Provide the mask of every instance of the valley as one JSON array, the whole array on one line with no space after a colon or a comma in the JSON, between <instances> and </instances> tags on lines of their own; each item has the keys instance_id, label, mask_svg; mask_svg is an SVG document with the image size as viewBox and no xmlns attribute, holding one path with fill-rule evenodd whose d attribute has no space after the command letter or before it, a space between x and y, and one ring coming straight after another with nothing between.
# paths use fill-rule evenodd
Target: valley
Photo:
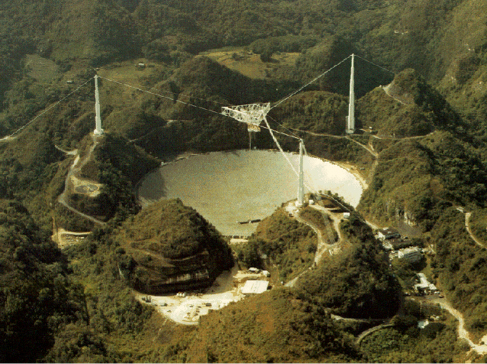
<instances>
[{"instance_id":1,"label":"valley","mask_svg":"<svg viewBox=\"0 0 487 364\"><path fill-rule=\"evenodd\" d=\"M479 0L327 1L86 0L38 2L16 0L0 5L0 340L0 361L12 362L485 362L487 326L487 256L487 140L485 22L485 3Z\"/></svg>"}]
</instances>

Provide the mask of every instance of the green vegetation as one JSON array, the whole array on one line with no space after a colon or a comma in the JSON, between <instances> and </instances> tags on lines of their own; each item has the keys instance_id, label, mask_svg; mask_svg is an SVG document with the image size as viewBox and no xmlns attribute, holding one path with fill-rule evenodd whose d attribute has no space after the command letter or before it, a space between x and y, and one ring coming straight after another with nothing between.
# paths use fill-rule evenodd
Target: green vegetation
<instances>
[{"instance_id":1,"label":"green vegetation","mask_svg":"<svg viewBox=\"0 0 487 364\"><path fill-rule=\"evenodd\" d=\"M129 361L140 360L146 349L144 334L153 321L153 311L136 300L132 292L120 277L119 268L120 245L112 238L116 233L113 227L108 226L102 229L95 229L92 235L79 244L68 248L65 252L70 262L71 275L72 279L84 286L84 306L90 319L85 322L67 326L56 338L54 345L45 360L54 362L65 361L84 361L88 362L101 361ZM139 342L139 348L134 348L129 343L134 340Z\"/></svg>"},{"instance_id":2,"label":"green vegetation","mask_svg":"<svg viewBox=\"0 0 487 364\"><path fill-rule=\"evenodd\" d=\"M306 92L292 98L272 112L271 116L286 127L291 127L295 129L305 130L317 133L323 133L339 135L343 134L345 119L348 112L348 102L344 97L327 92L316 92Z\"/></svg>"},{"instance_id":3,"label":"green vegetation","mask_svg":"<svg viewBox=\"0 0 487 364\"><path fill-rule=\"evenodd\" d=\"M333 226L333 222L331 218L326 214L319 211L309 206L307 206L300 211L300 217L304 219L308 222L314 225L321 233L324 239L328 239L325 243L332 244L338 241L338 234L335 230Z\"/></svg>"},{"instance_id":4,"label":"green vegetation","mask_svg":"<svg viewBox=\"0 0 487 364\"><path fill-rule=\"evenodd\" d=\"M0 352L0 359L5 362L31 362L43 357L54 343L56 334L63 330L64 325L76 322L86 322L88 318L84 303L82 286L73 283L68 275L69 271L60 251L36 225L26 209L18 203L6 200L0 200L0 218L1 222L0 235L0 334L2 345Z\"/></svg>"},{"instance_id":5,"label":"green vegetation","mask_svg":"<svg viewBox=\"0 0 487 364\"><path fill-rule=\"evenodd\" d=\"M440 308L436 305L425 302L418 302L413 299L406 299L403 303L402 316L395 316L391 321L392 327L385 327L363 338L359 347L365 352L369 362L457 362L464 351L469 349L467 344L456 337L456 321L450 316L444 314ZM428 325L423 328L419 328L417 323L428 319Z\"/></svg>"},{"instance_id":6,"label":"green vegetation","mask_svg":"<svg viewBox=\"0 0 487 364\"><path fill-rule=\"evenodd\" d=\"M277 267L279 274L279 280L286 282L294 278L311 266L313 262L318 243L316 235L310 227L295 220L290 218L282 208L281 208L261 222L256 231L249 242L251 247L254 247L254 251L258 250L259 254L265 254L271 267ZM245 257L244 262L248 261L249 257ZM258 255L253 252L253 256Z\"/></svg>"},{"instance_id":7,"label":"green vegetation","mask_svg":"<svg viewBox=\"0 0 487 364\"><path fill-rule=\"evenodd\" d=\"M203 317L200 327L181 345L175 347L171 357L166 357L164 361L181 361L183 357L187 362L234 362L238 361L249 362L328 362L359 361L363 358L354 347L349 338L338 330L336 324L322 309L299 298L289 290L280 288L231 305L226 308Z\"/></svg>"},{"instance_id":8,"label":"green vegetation","mask_svg":"<svg viewBox=\"0 0 487 364\"><path fill-rule=\"evenodd\" d=\"M431 232L431 237L436 243L437 254L432 265L434 274L449 299L464 315L467 328L476 334L482 336L487 326L487 317L485 313L486 302L485 298L485 286L482 278L485 273L485 250L476 245L466 231L464 215L455 209L451 208L445 212L437 222Z\"/></svg>"},{"instance_id":9,"label":"green vegetation","mask_svg":"<svg viewBox=\"0 0 487 364\"><path fill-rule=\"evenodd\" d=\"M120 271L131 286L142 292L159 293L172 292L209 286L223 270L230 269L233 265L233 259L229 248L215 228L208 223L194 210L183 205L180 200L163 200L148 207L129 219L121 226L121 230L117 238L122 248L118 250ZM191 279L181 280L180 276L191 275Z\"/></svg>"},{"instance_id":10,"label":"green vegetation","mask_svg":"<svg viewBox=\"0 0 487 364\"><path fill-rule=\"evenodd\" d=\"M419 303L412 301L406 301L406 313L402 318L397 317L393 320L394 326L377 331L366 337L361 344L361 348L366 354L369 362L441 362L445 363L458 361L464 351L468 349L468 345L457 339L456 332L456 322L451 319L432 322L423 329L417 327L418 319L424 319L424 313L430 311L430 314L438 314L433 307L429 307L425 305L421 308L422 314L420 312Z\"/></svg>"},{"instance_id":11,"label":"green vegetation","mask_svg":"<svg viewBox=\"0 0 487 364\"><path fill-rule=\"evenodd\" d=\"M422 241L435 246L437 255L426 268L454 306L465 315L468 329L478 338L487 332L484 273L485 249L475 244L465 230L465 216L454 208L459 205L472 212L471 228L477 237L487 243L484 211L487 179L486 4L483 0L345 1L297 0L272 1L206 0L105 0L49 1L11 0L0 5L0 137L7 135L40 116L9 141L0 140L0 305L0 328L2 361L323 361L463 361L464 346L455 342L451 323L434 333L415 329L415 319L397 319L395 327L377 331L363 342L364 356L350 348L349 337L323 313L325 308L352 317L389 317L396 313L398 286L392 276L383 252L358 214L340 225L347 242L341 254L311 270L317 243L313 230L291 219L281 210L264 220L248 245L235 252L243 265L274 269L279 280L287 281L304 272L297 292L273 291L209 315L199 329L182 329L165 322L135 300L126 282L138 287L156 285L187 269L210 281L231 262L230 251L218 233L194 211L173 200L142 212L134 195L134 185L161 162L151 154L168 159L181 152L228 150L248 147L247 127L220 115L221 106L280 100L353 53L372 62L356 57L357 126L368 132L345 139L349 67L347 60L272 111L269 118L273 128L299 129L309 154L355 165L368 184L357 211L386 227L399 222L418 226L423 232ZM58 200L75 157L61 152L78 149L83 158L92 146L93 104L93 67L99 75L150 90L162 98L101 79L102 117L106 132L80 175L104 185L98 198L69 192L67 203L107 223L100 227L64 207ZM94 230L90 238L62 253L50 241L52 225L75 231ZM254 135L252 145L258 148L275 147L267 131ZM395 272L406 286L411 283L413 268L394 263ZM292 138L278 136L285 150L297 150L297 142ZM313 210L303 212L319 226L323 222ZM166 268L155 282L151 271ZM216 55L231 50L230 60Z\"/></svg>"},{"instance_id":12,"label":"green vegetation","mask_svg":"<svg viewBox=\"0 0 487 364\"><path fill-rule=\"evenodd\" d=\"M472 213L470 220L470 225L473 235L479 239L483 242L487 242L487 211L484 209L476 208Z\"/></svg>"},{"instance_id":13,"label":"green vegetation","mask_svg":"<svg viewBox=\"0 0 487 364\"><path fill-rule=\"evenodd\" d=\"M383 150L379 156L379 162L372 180L370 188L366 190L361 201L359 208L366 215L373 215L378 220L384 222L390 219L403 219L419 225L425 230L429 230L445 208L453 204L466 205L471 204L484 205L483 195L485 190L485 169L483 159L478 150L471 144L454 137L450 132L437 132L422 139L410 139L402 140L392 143L389 148Z\"/></svg>"},{"instance_id":14,"label":"green vegetation","mask_svg":"<svg viewBox=\"0 0 487 364\"><path fill-rule=\"evenodd\" d=\"M399 286L389 270L388 257L373 236L371 229L363 222L358 214L354 212L349 219L342 222L340 228L348 244L344 246L339 254L326 258L315 268L305 273L303 277L297 282L297 289L302 296L322 307L330 308L335 313L346 317L365 318L380 318L391 317L397 312L399 303Z\"/></svg>"}]
</instances>

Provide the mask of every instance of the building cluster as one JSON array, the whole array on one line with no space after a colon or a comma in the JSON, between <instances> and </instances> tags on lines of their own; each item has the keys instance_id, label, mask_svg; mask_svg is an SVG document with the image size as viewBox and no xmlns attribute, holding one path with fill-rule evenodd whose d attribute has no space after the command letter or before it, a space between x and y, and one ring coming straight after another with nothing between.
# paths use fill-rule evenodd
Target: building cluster
<instances>
[{"instance_id":1,"label":"building cluster","mask_svg":"<svg viewBox=\"0 0 487 364\"><path fill-rule=\"evenodd\" d=\"M421 261L425 254L428 255L434 254L434 250L432 246L424 249L416 246L408 246L408 238L403 238L397 230L392 228L385 228L378 231L376 236L382 243L385 250L389 252L389 257L391 260L395 258L406 261L410 263L415 263ZM413 287L415 293L419 295L432 294L440 295L442 297L440 292L436 286L428 280L424 273L417 273L417 283Z\"/></svg>"},{"instance_id":2,"label":"building cluster","mask_svg":"<svg viewBox=\"0 0 487 364\"><path fill-rule=\"evenodd\" d=\"M440 292L436 286L432 283L430 283L424 273L418 273L417 276L419 280L419 283L415 284L414 287L415 292L419 294L440 294Z\"/></svg>"},{"instance_id":3,"label":"building cluster","mask_svg":"<svg viewBox=\"0 0 487 364\"><path fill-rule=\"evenodd\" d=\"M415 246L410 246L403 248L403 246L408 245L408 238L403 238L400 234L395 228L387 228L378 230L376 237L381 241L384 248L389 254L391 260L396 257L399 259L403 259L411 263L415 263L420 261L423 257L423 249Z\"/></svg>"}]
</instances>

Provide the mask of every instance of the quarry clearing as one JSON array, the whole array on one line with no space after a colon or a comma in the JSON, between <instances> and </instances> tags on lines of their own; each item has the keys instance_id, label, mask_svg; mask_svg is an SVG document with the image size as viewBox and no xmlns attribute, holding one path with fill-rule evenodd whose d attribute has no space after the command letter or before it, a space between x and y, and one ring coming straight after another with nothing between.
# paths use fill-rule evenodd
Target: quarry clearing
<instances>
[{"instance_id":1,"label":"quarry clearing","mask_svg":"<svg viewBox=\"0 0 487 364\"><path fill-rule=\"evenodd\" d=\"M234 302L242 300L245 296L240 290L248 279L261 280L266 280L266 277L260 273L251 273L247 271L240 271L236 264L230 271L226 271L219 275L211 287L203 293L180 293L176 295L166 295L160 296L137 293L136 296L140 302L154 306L157 311L169 319L177 323L185 325L198 325L200 317L207 314L212 310L218 310Z\"/></svg>"}]
</instances>

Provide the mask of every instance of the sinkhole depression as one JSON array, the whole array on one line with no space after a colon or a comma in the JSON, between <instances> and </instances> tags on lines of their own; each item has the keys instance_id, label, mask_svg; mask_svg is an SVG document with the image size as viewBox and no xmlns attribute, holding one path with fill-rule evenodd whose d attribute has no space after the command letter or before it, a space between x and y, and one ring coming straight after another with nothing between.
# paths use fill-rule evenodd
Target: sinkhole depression
<instances>
[{"instance_id":1,"label":"sinkhole depression","mask_svg":"<svg viewBox=\"0 0 487 364\"><path fill-rule=\"evenodd\" d=\"M195 155L166 164L146 175L138 186L137 192L142 205L146 206L161 199L180 198L184 204L195 209L224 235L232 235L249 236L255 231L257 224L239 224L239 222L262 219L270 215L284 202L296 199L298 186L298 177L280 152L268 150L239 150L233 151L217 152ZM316 157L304 156L304 171L305 193L309 192L308 186L314 191L330 191L343 197L346 202L356 208L362 195L362 186L355 176L343 168ZM299 154L285 153L297 171L299 169Z\"/></svg>"}]
</instances>

